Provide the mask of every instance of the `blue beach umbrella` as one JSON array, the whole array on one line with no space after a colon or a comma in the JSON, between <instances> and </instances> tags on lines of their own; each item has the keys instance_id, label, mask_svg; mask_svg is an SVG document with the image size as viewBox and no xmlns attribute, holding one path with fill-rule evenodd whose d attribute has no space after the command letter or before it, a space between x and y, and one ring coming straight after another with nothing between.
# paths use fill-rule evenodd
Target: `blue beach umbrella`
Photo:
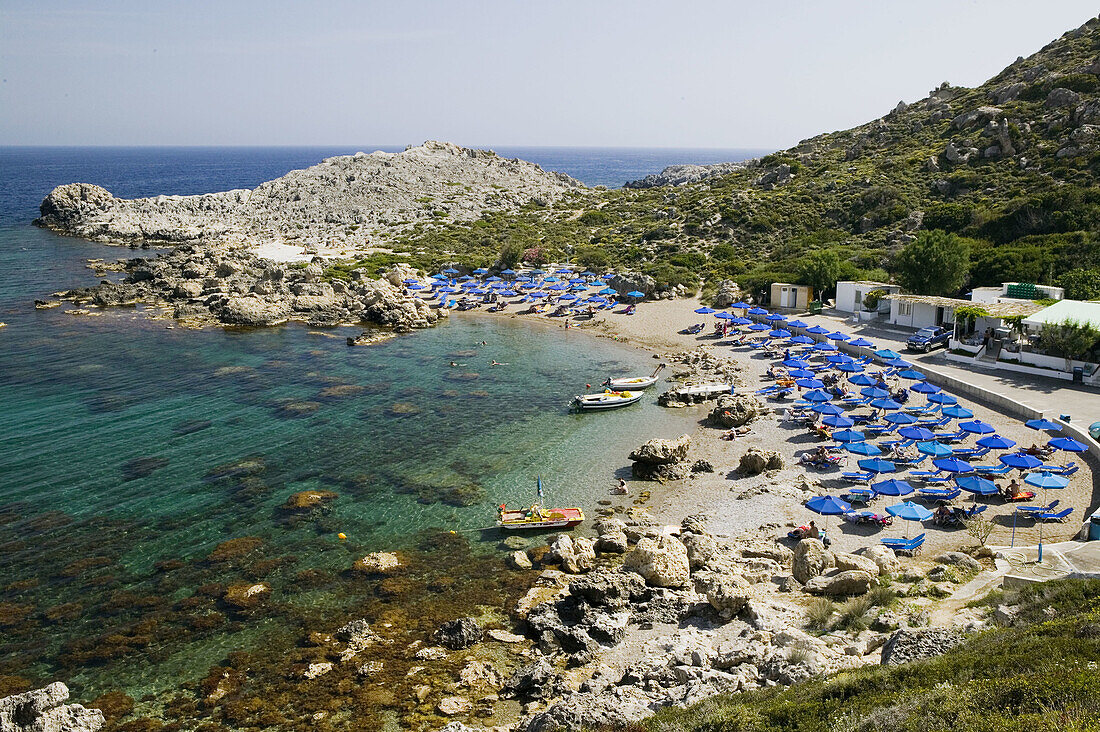
<instances>
[{"instance_id":1,"label":"blue beach umbrella","mask_svg":"<svg viewBox=\"0 0 1100 732\"><path fill-rule=\"evenodd\" d=\"M747 310L753 307L751 304L742 301L738 303L728 306L732 309L742 309Z\"/></svg>"},{"instance_id":2,"label":"blue beach umbrella","mask_svg":"<svg viewBox=\"0 0 1100 732\"><path fill-rule=\"evenodd\" d=\"M1035 430L1053 430L1062 431L1062 425L1052 420L1045 418L1033 419L1025 422L1025 426Z\"/></svg>"},{"instance_id":3,"label":"blue beach umbrella","mask_svg":"<svg viewBox=\"0 0 1100 732\"><path fill-rule=\"evenodd\" d=\"M799 335L791 338L790 341L791 344L806 345L810 345L814 343L813 339L803 335Z\"/></svg>"},{"instance_id":4,"label":"blue beach umbrella","mask_svg":"<svg viewBox=\"0 0 1100 732\"><path fill-rule=\"evenodd\" d=\"M554 284L547 288L549 291L553 291L558 292L567 290L569 288L565 285L559 284Z\"/></svg>"},{"instance_id":5,"label":"blue beach umbrella","mask_svg":"<svg viewBox=\"0 0 1100 732\"><path fill-rule=\"evenodd\" d=\"M971 464L967 461L952 457L947 457L934 460L933 464L938 470L951 473L968 473L973 471Z\"/></svg>"},{"instance_id":6,"label":"blue beach umbrella","mask_svg":"<svg viewBox=\"0 0 1100 732\"><path fill-rule=\"evenodd\" d=\"M834 431L831 436L833 440L842 443L848 443L865 442L865 436L862 432L850 429Z\"/></svg>"},{"instance_id":7,"label":"blue beach umbrella","mask_svg":"<svg viewBox=\"0 0 1100 732\"><path fill-rule=\"evenodd\" d=\"M921 381L910 387L910 391L917 393L930 394L940 393L943 390L939 387L929 383Z\"/></svg>"},{"instance_id":8,"label":"blue beach umbrella","mask_svg":"<svg viewBox=\"0 0 1100 732\"><path fill-rule=\"evenodd\" d=\"M474 274L484 274L488 273L488 269L484 268L478 268L473 271Z\"/></svg>"},{"instance_id":9,"label":"blue beach umbrella","mask_svg":"<svg viewBox=\"0 0 1100 732\"><path fill-rule=\"evenodd\" d=\"M567 301L576 300L577 296L571 293L568 293L563 295L558 298L560 300Z\"/></svg>"},{"instance_id":10,"label":"blue beach umbrella","mask_svg":"<svg viewBox=\"0 0 1100 732\"><path fill-rule=\"evenodd\" d=\"M914 490L912 486L907 481L898 479L889 479L876 483L870 486L875 493L880 495L897 496L902 496L911 494Z\"/></svg>"},{"instance_id":11,"label":"blue beach umbrella","mask_svg":"<svg viewBox=\"0 0 1100 732\"><path fill-rule=\"evenodd\" d=\"M878 458L866 458L858 461L858 466L864 470L877 474L895 472L897 466L891 461Z\"/></svg>"},{"instance_id":12,"label":"blue beach umbrella","mask_svg":"<svg viewBox=\"0 0 1100 732\"><path fill-rule=\"evenodd\" d=\"M891 515L901 519L907 522L907 526L909 521L922 522L927 520L933 516L933 512L926 508L911 501L906 501L902 503L887 507L887 512ZM908 528L906 528L906 539L908 535Z\"/></svg>"},{"instance_id":13,"label":"blue beach umbrella","mask_svg":"<svg viewBox=\"0 0 1100 732\"><path fill-rule=\"evenodd\" d=\"M884 361L885 364L892 367L902 368L906 368L913 365L899 357L894 359L888 359Z\"/></svg>"},{"instance_id":14,"label":"blue beach umbrella","mask_svg":"<svg viewBox=\"0 0 1100 732\"><path fill-rule=\"evenodd\" d=\"M1062 476L1057 476L1045 471L1030 474L1025 478L1024 482L1035 487L1043 489L1062 489L1067 487L1069 483L1069 479Z\"/></svg>"},{"instance_id":15,"label":"blue beach umbrella","mask_svg":"<svg viewBox=\"0 0 1100 732\"><path fill-rule=\"evenodd\" d=\"M975 442L978 446L994 450L1003 450L1010 449L1018 444L1015 441L996 434L979 439Z\"/></svg>"},{"instance_id":16,"label":"blue beach umbrella","mask_svg":"<svg viewBox=\"0 0 1100 732\"><path fill-rule=\"evenodd\" d=\"M544 278L544 282L548 282L557 283L561 281L560 278L553 276L549 276L551 277L546 277Z\"/></svg>"},{"instance_id":17,"label":"blue beach umbrella","mask_svg":"<svg viewBox=\"0 0 1100 732\"><path fill-rule=\"evenodd\" d=\"M936 437L932 431L924 427L918 426L911 426L899 429L898 434L906 439L919 440L932 440Z\"/></svg>"},{"instance_id":18,"label":"blue beach umbrella","mask_svg":"<svg viewBox=\"0 0 1100 732\"><path fill-rule=\"evenodd\" d=\"M874 399L890 397L890 391L873 386L862 388L860 392L864 396Z\"/></svg>"},{"instance_id":19,"label":"blue beach umbrella","mask_svg":"<svg viewBox=\"0 0 1100 732\"><path fill-rule=\"evenodd\" d=\"M862 373L848 379L851 384L859 386L870 386L876 384L877 380L870 376Z\"/></svg>"},{"instance_id":20,"label":"blue beach umbrella","mask_svg":"<svg viewBox=\"0 0 1100 732\"><path fill-rule=\"evenodd\" d=\"M824 387L824 383L818 379L814 378L797 378L795 384L800 387L807 389L819 389Z\"/></svg>"},{"instance_id":21,"label":"blue beach umbrella","mask_svg":"<svg viewBox=\"0 0 1100 732\"><path fill-rule=\"evenodd\" d=\"M826 392L819 390L812 390L804 394L802 398L807 401L818 403L831 402L832 396Z\"/></svg>"},{"instance_id":22,"label":"blue beach umbrella","mask_svg":"<svg viewBox=\"0 0 1100 732\"><path fill-rule=\"evenodd\" d=\"M914 424L918 421L916 417L910 414L902 412L897 412L886 415L884 421L897 425L909 425Z\"/></svg>"},{"instance_id":23,"label":"blue beach umbrella","mask_svg":"<svg viewBox=\"0 0 1100 732\"><path fill-rule=\"evenodd\" d=\"M752 323L750 319L742 317L734 317L730 318L730 322L735 325L748 325Z\"/></svg>"},{"instance_id":24,"label":"blue beach umbrella","mask_svg":"<svg viewBox=\"0 0 1100 732\"><path fill-rule=\"evenodd\" d=\"M506 269L502 271L501 270L501 275L515 275L516 273L514 270L510 269Z\"/></svg>"},{"instance_id":25,"label":"blue beach umbrella","mask_svg":"<svg viewBox=\"0 0 1100 732\"><path fill-rule=\"evenodd\" d=\"M749 326L748 330L756 332L760 332L769 330L769 326L762 323L755 323Z\"/></svg>"},{"instance_id":26,"label":"blue beach umbrella","mask_svg":"<svg viewBox=\"0 0 1100 732\"><path fill-rule=\"evenodd\" d=\"M850 346L859 347L873 347L873 343L863 338L857 338L848 342Z\"/></svg>"},{"instance_id":27,"label":"blue beach umbrella","mask_svg":"<svg viewBox=\"0 0 1100 732\"><path fill-rule=\"evenodd\" d=\"M840 353L831 353L825 357L825 361L832 364L854 363L854 359L846 354Z\"/></svg>"},{"instance_id":28,"label":"blue beach umbrella","mask_svg":"<svg viewBox=\"0 0 1100 732\"><path fill-rule=\"evenodd\" d=\"M855 423L850 418L839 415L828 415L822 418L822 423L828 426L839 429L845 429L853 427Z\"/></svg>"},{"instance_id":29,"label":"blue beach umbrella","mask_svg":"<svg viewBox=\"0 0 1100 732\"><path fill-rule=\"evenodd\" d=\"M603 295L614 295L618 292L612 288L608 287L600 290L598 294Z\"/></svg>"},{"instance_id":30,"label":"blue beach umbrella","mask_svg":"<svg viewBox=\"0 0 1100 732\"><path fill-rule=\"evenodd\" d=\"M900 410L902 405L892 399L884 398L875 399L870 402L870 406L887 411Z\"/></svg>"},{"instance_id":31,"label":"blue beach umbrella","mask_svg":"<svg viewBox=\"0 0 1100 732\"><path fill-rule=\"evenodd\" d=\"M715 317L719 319L732 321L737 317L727 312L719 312L715 314Z\"/></svg>"},{"instance_id":32,"label":"blue beach umbrella","mask_svg":"<svg viewBox=\"0 0 1100 732\"><path fill-rule=\"evenodd\" d=\"M574 271L570 268L560 268L556 270L557 275L558 274L572 274L573 272Z\"/></svg>"},{"instance_id":33,"label":"blue beach umbrella","mask_svg":"<svg viewBox=\"0 0 1100 732\"><path fill-rule=\"evenodd\" d=\"M700 314L711 314L717 312L716 310L709 307L704 306L694 310L695 313Z\"/></svg>"},{"instance_id":34,"label":"blue beach umbrella","mask_svg":"<svg viewBox=\"0 0 1100 732\"><path fill-rule=\"evenodd\" d=\"M819 351L834 351L838 349L833 344L826 342L819 342L812 347L812 350Z\"/></svg>"},{"instance_id":35,"label":"blue beach umbrella","mask_svg":"<svg viewBox=\"0 0 1100 732\"><path fill-rule=\"evenodd\" d=\"M782 361L780 364L788 368L792 368L803 369L807 368L809 364L805 361L799 359L789 358Z\"/></svg>"},{"instance_id":36,"label":"blue beach umbrella","mask_svg":"<svg viewBox=\"0 0 1100 732\"><path fill-rule=\"evenodd\" d=\"M1049 446L1062 451L1076 453L1081 453L1087 451L1087 446L1079 441L1069 437L1061 437L1050 440L1048 443Z\"/></svg>"},{"instance_id":37,"label":"blue beach umbrella","mask_svg":"<svg viewBox=\"0 0 1100 732\"><path fill-rule=\"evenodd\" d=\"M748 310L748 314L758 316L764 315L765 317L770 312L763 308L759 307L754 307Z\"/></svg>"},{"instance_id":38,"label":"blue beach umbrella","mask_svg":"<svg viewBox=\"0 0 1100 732\"><path fill-rule=\"evenodd\" d=\"M986 496L998 494L1000 491L993 482L985 478L974 475L969 475L955 478L956 485L961 489L977 496L979 495Z\"/></svg>"},{"instance_id":39,"label":"blue beach umbrella","mask_svg":"<svg viewBox=\"0 0 1100 732\"><path fill-rule=\"evenodd\" d=\"M777 329L769 332L768 336L772 338L788 338L792 335L789 330L781 329Z\"/></svg>"},{"instance_id":40,"label":"blue beach umbrella","mask_svg":"<svg viewBox=\"0 0 1100 732\"><path fill-rule=\"evenodd\" d=\"M851 337L845 334L838 332L833 332L826 335L827 338L831 340L843 341L847 341L851 339Z\"/></svg>"},{"instance_id":41,"label":"blue beach umbrella","mask_svg":"<svg viewBox=\"0 0 1100 732\"><path fill-rule=\"evenodd\" d=\"M809 326L805 323L800 320L796 320L788 322L788 327L795 328L805 328Z\"/></svg>"},{"instance_id":42,"label":"blue beach umbrella","mask_svg":"<svg viewBox=\"0 0 1100 732\"><path fill-rule=\"evenodd\" d=\"M449 268L441 270L443 274L457 274L459 270L452 268Z\"/></svg>"},{"instance_id":43,"label":"blue beach umbrella","mask_svg":"<svg viewBox=\"0 0 1100 732\"><path fill-rule=\"evenodd\" d=\"M942 409L941 413L945 416L955 419L966 419L974 416L973 410L957 405L951 405Z\"/></svg>"},{"instance_id":44,"label":"blue beach umbrella","mask_svg":"<svg viewBox=\"0 0 1100 732\"><path fill-rule=\"evenodd\" d=\"M817 325L807 328L807 333L818 335L824 335L830 332L828 329L818 325Z\"/></svg>"},{"instance_id":45,"label":"blue beach umbrella","mask_svg":"<svg viewBox=\"0 0 1100 732\"><path fill-rule=\"evenodd\" d=\"M922 381L928 378L922 373L912 369L905 369L898 373L898 378L909 380Z\"/></svg>"},{"instance_id":46,"label":"blue beach umbrella","mask_svg":"<svg viewBox=\"0 0 1100 732\"><path fill-rule=\"evenodd\" d=\"M583 277L595 277L597 273L587 270L581 273L582 278Z\"/></svg>"},{"instance_id":47,"label":"blue beach umbrella","mask_svg":"<svg viewBox=\"0 0 1100 732\"><path fill-rule=\"evenodd\" d=\"M973 434L992 434L996 432L995 428L991 425L980 420L973 420L975 421L961 423L958 425L961 430Z\"/></svg>"},{"instance_id":48,"label":"blue beach umbrella","mask_svg":"<svg viewBox=\"0 0 1100 732\"><path fill-rule=\"evenodd\" d=\"M431 274L431 278L435 280L445 280L447 279L445 275L437 273L432 275Z\"/></svg>"},{"instance_id":49,"label":"blue beach umbrella","mask_svg":"<svg viewBox=\"0 0 1100 732\"><path fill-rule=\"evenodd\" d=\"M806 502L805 507L814 512L827 517L831 515L839 515L851 511L851 505L837 497L826 495L813 498Z\"/></svg>"},{"instance_id":50,"label":"blue beach umbrella","mask_svg":"<svg viewBox=\"0 0 1100 732\"><path fill-rule=\"evenodd\" d=\"M627 293L627 297L637 298L641 298L645 297L645 293L638 291L632 291Z\"/></svg>"},{"instance_id":51,"label":"blue beach umbrella","mask_svg":"<svg viewBox=\"0 0 1100 732\"><path fill-rule=\"evenodd\" d=\"M771 313L764 319L770 322L781 322L787 320L786 316L778 313Z\"/></svg>"},{"instance_id":52,"label":"blue beach umbrella","mask_svg":"<svg viewBox=\"0 0 1100 732\"><path fill-rule=\"evenodd\" d=\"M1022 470L1030 470L1039 467L1044 463L1038 458L1029 454L1018 452L999 456L998 460L1003 464L1015 469Z\"/></svg>"},{"instance_id":53,"label":"blue beach umbrella","mask_svg":"<svg viewBox=\"0 0 1100 732\"><path fill-rule=\"evenodd\" d=\"M829 415L839 415L843 414L843 409L831 403L819 403L810 408L811 410L818 414Z\"/></svg>"},{"instance_id":54,"label":"blue beach umbrella","mask_svg":"<svg viewBox=\"0 0 1100 732\"><path fill-rule=\"evenodd\" d=\"M494 276L487 277L485 281L488 282L498 283L503 281L502 280L503 278L494 275Z\"/></svg>"},{"instance_id":55,"label":"blue beach umbrella","mask_svg":"<svg viewBox=\"0 0 1100 732\"><path fill-rule=\"evenodd\" d=\"M415 278L409 278L404 280L403 279L403 284L409 285L410 284L415 284L419 283L419 280Z\"/></svg>"},{"instance_id":56,"label":"blue beach umbrella","mask_svg":"<svg viewBox=\"0 0 1100 732\"><path fill-rule=\"evenodd\" d=\"M957 399L951 395L940 392L933 394L928 397L929 402L945 405L953 405L957 404Z\"/></svg>"},{"instance_id":57,"label":"blue beach umbrella","mask_svg":"<svg viewBox=\"0 0 1100 732\"><path fill-rule=\"evenodd\" d=\"M420 290L425 289L425 285L418 283L411 284L406 284L406 288L410 290Z\"/></svg>"},{"instance_id":58,"label":"blue beach umbrella","mask_svg":"<svg viewBox=\"0 0 1100 732\"><path fill-rule=\"evenodd\" d=\"M900 359L901 355L894 351L890 349L879 349L874 351L874 355L882 359Z\"/></svg>"},{"instance_id":59,"label":"blue beach umbrella","mask_svg":"<svg viewBox=\"0 0 1100 732\"><path fill-rule=\"evenodd\" d=\"M845 448L848 452L859 455L870 456L877 456L882 454L882 450L875 445L864 441L845 443Z\"/></svg>"},{"instance_id":60,"label":"blue beach umbrella","mask_svg":"<svg viewBox=\"0 0 1100 732\"><path fill-rule=\"evenodd\" d=\"M528 293L528 297L533 298L542 298L547 296L547 292L538 291Z\"/></svg>"},{"instance_id":61,"label":"blue beach umbrella","mask_svg":"<svg viewBox=\"0 0 1100 732\"><path fill-rule=\"evenodd\" d=\"M805 369L790 369L788 372L789 375L795 378L816 378L816 373L813 371Z\"/></svg>"},{"instance_id":62,"label":"blue beach umbrella","mask_svg":"<svg viewBox=\"0 0 1100 732\"><path fill-rule=\"evenodd\" d=\"M953 453L951 448L938 442L932 440L930 432L930 437L925 441L917 443L916 448L919 453L930 456L936 459L950 457Z\"/></svg>"},{"instance_id":63,"label":"blue beach umbrella","mask_svg":"<svg viewBox=\"0 0 1100 732\"><path fill-rule=\"evenodd\" d=\"M861 373L864 369L860 364L852 362L845 362L836 366L836 370L846 373Z\"/></svg>"},{"instance_id":64,"label":"blue beach umbrella","mask_svg":"<svg viewBox=\"0 0 1100 732\"><path fill-rule=\"evenodd\" d=\"M589 283L591 287L604 287L608 284L606 282L598 279L593 280Z\"/></svg>"}]
</instances>

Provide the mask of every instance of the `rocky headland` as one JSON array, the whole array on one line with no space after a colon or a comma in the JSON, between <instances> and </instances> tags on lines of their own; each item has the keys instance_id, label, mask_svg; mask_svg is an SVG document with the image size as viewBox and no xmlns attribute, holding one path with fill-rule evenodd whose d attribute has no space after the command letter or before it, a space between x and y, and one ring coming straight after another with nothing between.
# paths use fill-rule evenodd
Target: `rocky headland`
<instances>
[{"instance_id":1,"label":"rocky headland","mask_svg":"<svg viewBox=\"0 0 1100 732\"><path fill-rule=\"evenodd\" d=\"M690 184L740 171L758 164L757 159L753 159L740 162L731 162L706 165L682 164L668 166L658 173L648 175L643 178L625 183L623 187L638 189L651 188L667 186L681 186Z\"/></svg>"}]
</instances>

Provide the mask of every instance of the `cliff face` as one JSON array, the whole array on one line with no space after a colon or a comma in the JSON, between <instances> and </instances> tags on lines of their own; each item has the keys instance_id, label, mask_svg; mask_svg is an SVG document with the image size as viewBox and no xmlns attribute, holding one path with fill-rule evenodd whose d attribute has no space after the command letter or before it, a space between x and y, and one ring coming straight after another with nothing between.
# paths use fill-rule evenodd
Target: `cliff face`
<instances>
[{"instance_id":1,"label":"cliff face","mask_svg":"<svg viewBox=\"0 0 1100 732\"><path fill-rule=\"evenodd\" d=\"M104 189L84 182L56 187L42 203L37 224L68 235L116 243L232 241L285 241L306 246L337 242L353 248L378 242L419 222L475 220L485 211L509 211L533 202L546 206L568 195L587 191L581 183L563 174L545 171L531 162L501 158L492 152L463 148L453 144L430 141L399 153L378 152L330 158L313 167L295 171L250 190L236 190L192 196L166 196L129 200L116 198Z\"/></svg>"}]
</instances>

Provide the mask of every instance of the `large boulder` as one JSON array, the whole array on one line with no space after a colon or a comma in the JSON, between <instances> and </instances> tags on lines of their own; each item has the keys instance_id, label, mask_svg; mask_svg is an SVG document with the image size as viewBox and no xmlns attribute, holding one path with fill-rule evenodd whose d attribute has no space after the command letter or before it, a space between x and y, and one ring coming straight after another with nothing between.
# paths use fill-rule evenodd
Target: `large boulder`
<instances>
[{"instance_id":1,"label":"large boulder","mask_svg":"<svg viewBox=\"0 0 1100 732\"><path fill-rule=\"evenodd\" d=\"M891 548L881 545L872 545L865 548L860 552L862 556L875 562L881 575L896 575L900 571L901 566L894 552Z\"/></svg>"},{"instance_id":2,"label":"large boulder","mask_svg":"<svg viewBox=\"0 0 1100 732\"><path fill-rule=\"evenodd\" d=\"M783 469L783 458L777 451L765 450L755 447L751 447L741 456L737 471L741 476L750 476L757 475L768 470Z\"/></svg>"},{"instance_id":3,"label":"large boulder","mask_svg":"<svg viewBox=\"0 0 1100 732\"><path fill-rule=\"evenodd\" d=\"M640 462L632 463L631 475L634 480L645 481L657 481L661 482L682 480L688 477L692 472L691 467L685 463L656 464Z\"/></svg>"},{"instance_id":4,"label":"large boulder","mask_svg":"<svg viewBox=\"0 0 1100 732\"><path fill-rule=\"evenodd\" d=\"M831 556L819 539L808 538L802 540L796 545L792 560L792 574L799 583L804 584L814 577L820 575L832 564Z\"/></svg>"},{"instance_id":5,"label":"large boulder","mask_svg":"<svg viewBox=\"0 0 1100 732\"><path fill-rule=\"evenodd\" d=\"M255 295L251 294L230 297L222 308L217 311L216 315L223 323L251 326L271 325L285 321L291 313L291 305L285 301L265 299Z\"/></svg>"},{"instance_id":6,"label":"large boulder","mask_svg":"<svg viewBox=\"0 0 1100 732\"><path fill-rule=\"evenodd\" d=\"M601 518L596 523L595 528L598 536L596 547L599 552L621 554L626 552L628 548L628 540L625 530L625 523L619 519L611 518Z\"/></svg>"},{"instance_id":7,"label":"large boulder","mask_svg":"<svg viewBox=\"0 0 1100 732\"><path fill-rule=\"evenodd\" d=\"M881 652L881 664L886 665L897 665L911 661L942 655L962 641L963 637L959 632L947 628L933 627L921 629L898 629L885 643Z\"/></svg>"},{"instance_id":8,"label":"large boulder","mask_svg":"<svg viewBox=\"0 0 1100 732\"><path fill-rule=\"evenodd\" d=\"M687 433L674 440L662 439L651 439L629 454L629 459L633 461L653 465L662 465L679 463L685 460L691 444L691 437Z\"/></svg>"},{"instance_id":9,"label":"large boulder","mask_svg":"<svg viewBox=\"0 0 1100 732\"><path fill-rule=\"evenodd\" d=\"M620 295L635 291L643 292L646 296L650 296L656 292L656 281L653 277L641 273L631 272L623 272L625 273L617 274L607 280L608 285Z\"/></svg>"},{"instance_id":10,"label":"large boulder","mask_svg":"<svg viewBox=\"0 0 1100 732\"><path fill-rule=\"evenodd\" d=\"M846 570L812 577L805 584L805 590L812 594L820 594L834 596L849 596L866 594L875 583L875 578L867 572L860 570Z\"/></svg>"},{"instance_id":11,"label":"large boulder","mask_svg":"<svg viewBox=\"0 0 1100 732\"><path fill-rule=\"evenodd\" d=\"M843 571L852 570L857 570L865 572L873 577L877 576L880 572L878 564L871 558L848 553L833 552L834 564L836 568Z\"/></svg>"},{"instance_id":12,"label":"large boulder","mask_svg":"<svg viewBox=\"0 0 1100 732\"><path fill-rule=\"evenodd\" d=\"M690 569L694 571L703 568L717 568L721 562L722 554L715 539L711 536L692 533L684 533L681 539L687 550Z\"/></svg>"},{"instance_id":13,"label":"large boulder","mask_svg":"<svg viewBox=\"0 0 1100 732\"><path fill-rule=\"evenodd\" d=\"M690 579L690 568L687 550L684 544L676 538L666 535L657 539L643 538L624 558L623 567L636 572L642 576L650 586L679 588L688 586Z\"/></svg>"},{"instance_id":14,"label":"large boulder","mask_svg":"<svg viewBox=\"0 0 1100 732\"><path fill-rule=\"evenodd\" d=\"M793 560L793 551L787 547L774 541L756 540L739 545L738 550L743 559L771 559L783 567L790 568Z\"/></svg>"},{"instance_id":15,"label":"large boulder","mask_svg":"<svg viewBox=\"0 0 1100 732\"><path fill-rule=\"evenodd\" d=\"M43 688L25 692L0 699L0 729L4 732L96 732L105 726L104 713L98 709L88 709L78 704L64 704L70 695L65 683L55 682Z\"/></svg>"},{"instance_id":16,"label":"large boulder","mask_svg":"<svg viewBox=\"0 0 1100 732\"><path fill-rule=\"evenodd\" d=\"M749 394L737 394L721 396L707 418L709 423L714 426L725 428L741 427L751 422L764 413L765 408L763 404L753 396Z\"/></svg>"},{"instance_id":17,"label":"large boulder","mask_svg":"<svg viewBox=\"0 0 1100 732\"><path fill-rule=\"evenodd\" d=\"M716 293L714 300L714 307L719 308L726 308L735 303L741 301L743 295L740 287L737 282L730 280L724 280L719 283L717 295Z\"/></svg>"},{"instance_id":18,"label":"large boulder","mask_svg":"<svg viewBox=\"0 0 1100 732\"><path fill-rule=\"evenodd\" d=\"M87 216L108 210L115 204L115 198L111 193L100 186L84 183L75 183L55 187L40 204L41 217L36 223L50 228L63 229Z\"/></svg>"},{"instance_id":19,"label":"large boulder","mask_svg":"<svg viewBox=\"0 0 1100 732\"><path fill-rule=\"evenodd\" d=\"M595 607L607 607L615 609L626 607L630 603L643 601L649 598L651 592L647 587L644 579L636 573L605 570L600 570L571 580L569 584L569 593Z\"/></svg>"},{"instance_id":20,"label":"large boulder","mask_svg":"<svg viewBox=\"0 0 1100 732\"><path fill-rule=\"evenodd\" d=\"M707 597L707 601L719 614L723 619L728 620L742 611L752 598L751 586L745 579L734 573L708 572L699 572L695 578L695 585L697 592Z\"/></svg>"},{"instance_id":21,"label":"large boulder","mask_svg":"<svg viewBox=\"0 0 1100 732\"><path fill-rule=\"evenodd\" d=\"M950 551L937 556L934 561L940 564L957 566L962 570L967 572L971 571L976 572L982 570L982 565L975 559L969 555L962 552L954 551Z\"/></svg>"}]
</instances>

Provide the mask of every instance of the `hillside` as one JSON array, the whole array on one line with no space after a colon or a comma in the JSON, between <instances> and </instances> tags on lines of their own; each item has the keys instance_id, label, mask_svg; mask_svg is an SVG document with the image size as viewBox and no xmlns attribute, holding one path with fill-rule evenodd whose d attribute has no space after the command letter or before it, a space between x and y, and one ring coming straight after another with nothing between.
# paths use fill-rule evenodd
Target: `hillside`
<instances>
[{"instance_id":1,"label":"hillside","mask_svg":"<svg viewBox=\"0 0 1100 732\"><path fill-rule=\"evenodd\" d=\"M968 287L1014 280L1057 283L1071 268L1100 268L1096 238L1100 223L1100 21L1093 19L1028 57L1018 59L977 89L940 84L925 99L900 104L884 116L853 129L820 135L723 175L705 177L709 171L691 171L691 176L653 176L631 188L561 201L554 206L528 205L517 213L489 212L473 223L420 223L398 241L403 257L426 267L453 257L475 266L513 260L535 246L550 260L570 256L589 266L638 268L655 277L660 288L734 278L751 292L771 281L806 279L805 255L826 249L839 257L838 277L888 278L897 251L924 230L941 229L971 239Z\"/></svg>"},{"instance_id":2,"label":"hillside","mask_svg":"<svg viewBox=\"0 0 1100 732\"><path fill-rule=\"evenodd\" d=\"M994 593L987 601L1007 603L1001 626L977 634L940 656L899 665L864 667L790 686L715 697L687 709L668 707L632 729L665 732L806 732L826 729L849 732L879 732L910 730L1086 731L1100 729L1100 679L1096 672L1096 660L1100 655L1100 580L1067 580L1032 586L1012 595Z\"/></svg>"}]
</instances>

